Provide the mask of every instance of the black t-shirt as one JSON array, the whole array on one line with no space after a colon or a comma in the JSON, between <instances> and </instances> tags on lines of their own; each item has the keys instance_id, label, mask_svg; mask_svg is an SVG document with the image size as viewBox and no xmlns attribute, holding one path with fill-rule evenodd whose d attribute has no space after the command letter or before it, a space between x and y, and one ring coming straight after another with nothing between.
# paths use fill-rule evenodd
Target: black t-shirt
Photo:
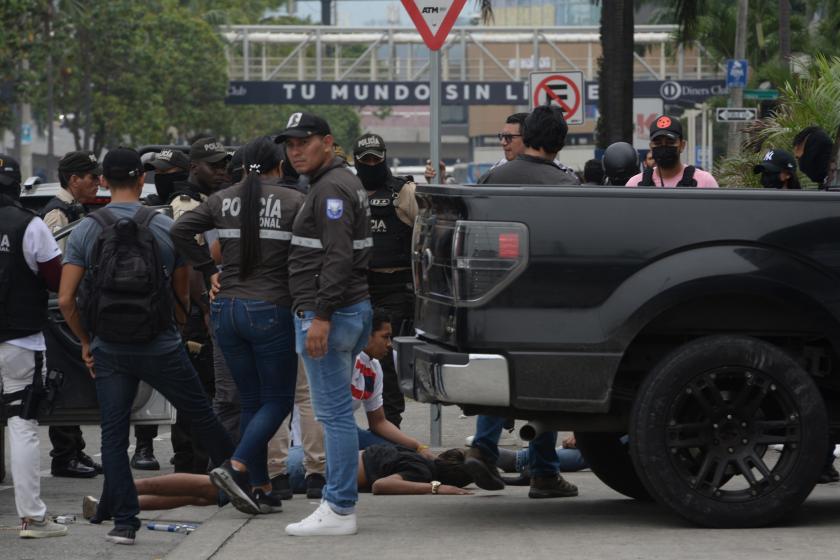
<instances>
[{"instance_id":1,"label":"black t-shirt","mask_svg":"<svg viewBox=\"0 0 840 560\"><path fill-rule=\"evenodd\" d=\"M376 480L395 474L400 475L404 480L416 482L431 482L433 478L433 463L416 452L401 446L379 445L373 445L364 449L363 460L367 482L371 487Z\"/></svg>"}]
</instances>

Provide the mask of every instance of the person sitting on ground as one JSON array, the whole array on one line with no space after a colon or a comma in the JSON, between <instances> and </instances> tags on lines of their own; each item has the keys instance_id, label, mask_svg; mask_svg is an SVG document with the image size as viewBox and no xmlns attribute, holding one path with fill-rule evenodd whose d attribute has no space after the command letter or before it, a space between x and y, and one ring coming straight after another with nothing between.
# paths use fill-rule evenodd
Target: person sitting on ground
<instances>
[{"instance_id":1,"label":"person sitting on ground","mask_svg":"<svg viewBox=\"0 0 840 560\"><path fill-rule=\"evenodd\" d=\"M462 449L450 449L436 455L425 456L404 447L391 445L373 445L359 452L357 481L359 490L381 495L435 494L454 495L469 495L473 493L462 488L474 481L463 466L465 455ZM227 496L213 485L208 475L176 473L135 480L141 510L160 510L188 506L224 506L228 501ZM306 493L302 447L292 446L287 460L290 479L294 492ZM85 496L82 505L83 516L87 519L96 514L97 500L91 496ZM260 513L272 513L279 510L264 508Z\"/></svg>"},{"instance_id":2,"label":"person sitting on ground","mask_svg":"<svg viewBox=\"0 0 840 560\"><path fill-rule=\"evenodd\" d=\"M407 435L386 418L384 410L383 391L383 372L379 361L392 351L391 341L392 329L389 317L383 309L374 309L371 332L366 348L357 356L351 380L351 388L354 412L364 405L368 423L368 431L358 427L359 449L364 449L375 444L400 445L422 454L428 453L428 446Z\"/></svg>"}]
</instances>

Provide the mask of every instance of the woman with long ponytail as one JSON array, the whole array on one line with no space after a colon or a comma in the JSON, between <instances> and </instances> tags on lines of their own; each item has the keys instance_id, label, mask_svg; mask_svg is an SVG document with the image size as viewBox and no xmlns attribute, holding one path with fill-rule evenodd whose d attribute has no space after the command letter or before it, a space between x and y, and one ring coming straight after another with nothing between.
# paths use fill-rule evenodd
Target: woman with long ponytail
<instances>
[{"instance_id":1,"label":"woman with long ponytail","mask_svg":"<svg viewBox=\"0 0 840 560\"><path fill-rule=\"evenodd\" d=\"M236 509L249 513L268 513L280 510L280 499L272 493L267 468L267 443L293 408L297 369L287 265L292 223L305 198L302 193L283 185L282 150L270 137L259 137L249 142L242 150L244 178L241 182L214 194L198 208L183 215L170 232L177 247L210 280L216 273L221 287L210 308L214 334L240 393L241 405L240 442L231 459L211 472L211 481L228 494ZM221 245L223 268L219 274L204 248L198 245L194 235L211 229L218 230Z\"/></svg>"}]
</instances>

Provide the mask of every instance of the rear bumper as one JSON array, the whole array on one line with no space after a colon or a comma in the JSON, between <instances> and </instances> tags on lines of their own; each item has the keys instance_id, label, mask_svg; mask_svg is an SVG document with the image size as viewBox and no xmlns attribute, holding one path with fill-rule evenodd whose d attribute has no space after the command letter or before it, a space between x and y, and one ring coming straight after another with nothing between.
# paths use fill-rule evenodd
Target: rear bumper
<instances>
[{"instance_id":1,"label":"rear bumper","mask_svg":"<svg viewBox=\"0 0 840 560\"><path fill-rule=\"evenodd\" d=\"M414 337L399 337L394 340L394 347L397 355L396 362L402 393L421 402L469 404L489 406L508 407L511 403L511 392L508 362L504 356L493 354L468 354L453 352L439 346L427 343Z\"/></svg>"}]
</instances>

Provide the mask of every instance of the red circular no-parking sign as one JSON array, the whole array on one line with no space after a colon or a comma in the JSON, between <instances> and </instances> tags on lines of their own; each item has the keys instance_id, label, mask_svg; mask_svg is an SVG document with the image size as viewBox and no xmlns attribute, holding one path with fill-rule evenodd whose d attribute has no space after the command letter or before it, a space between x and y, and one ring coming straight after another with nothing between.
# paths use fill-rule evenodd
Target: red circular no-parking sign
<instances>
[{"instance_id":1,"label":"red circular no-parking sign","mask_svg":"<svg viewBox=\"0 0 840 560\"><path fill-rule=\"evenodd\" d=\"M572 119L580 108L582 95L580 90L574 81L567 76L558 74L547 77L540 82L534 90L533 95L533 105L536 107L545 104L555 103L561 107L564 111L564 118L568 121ZM558 91L565 90L566 95L564 99ZM545 103L540 100L543 95L545 95Z\"/></svg>"}]
</instances>

